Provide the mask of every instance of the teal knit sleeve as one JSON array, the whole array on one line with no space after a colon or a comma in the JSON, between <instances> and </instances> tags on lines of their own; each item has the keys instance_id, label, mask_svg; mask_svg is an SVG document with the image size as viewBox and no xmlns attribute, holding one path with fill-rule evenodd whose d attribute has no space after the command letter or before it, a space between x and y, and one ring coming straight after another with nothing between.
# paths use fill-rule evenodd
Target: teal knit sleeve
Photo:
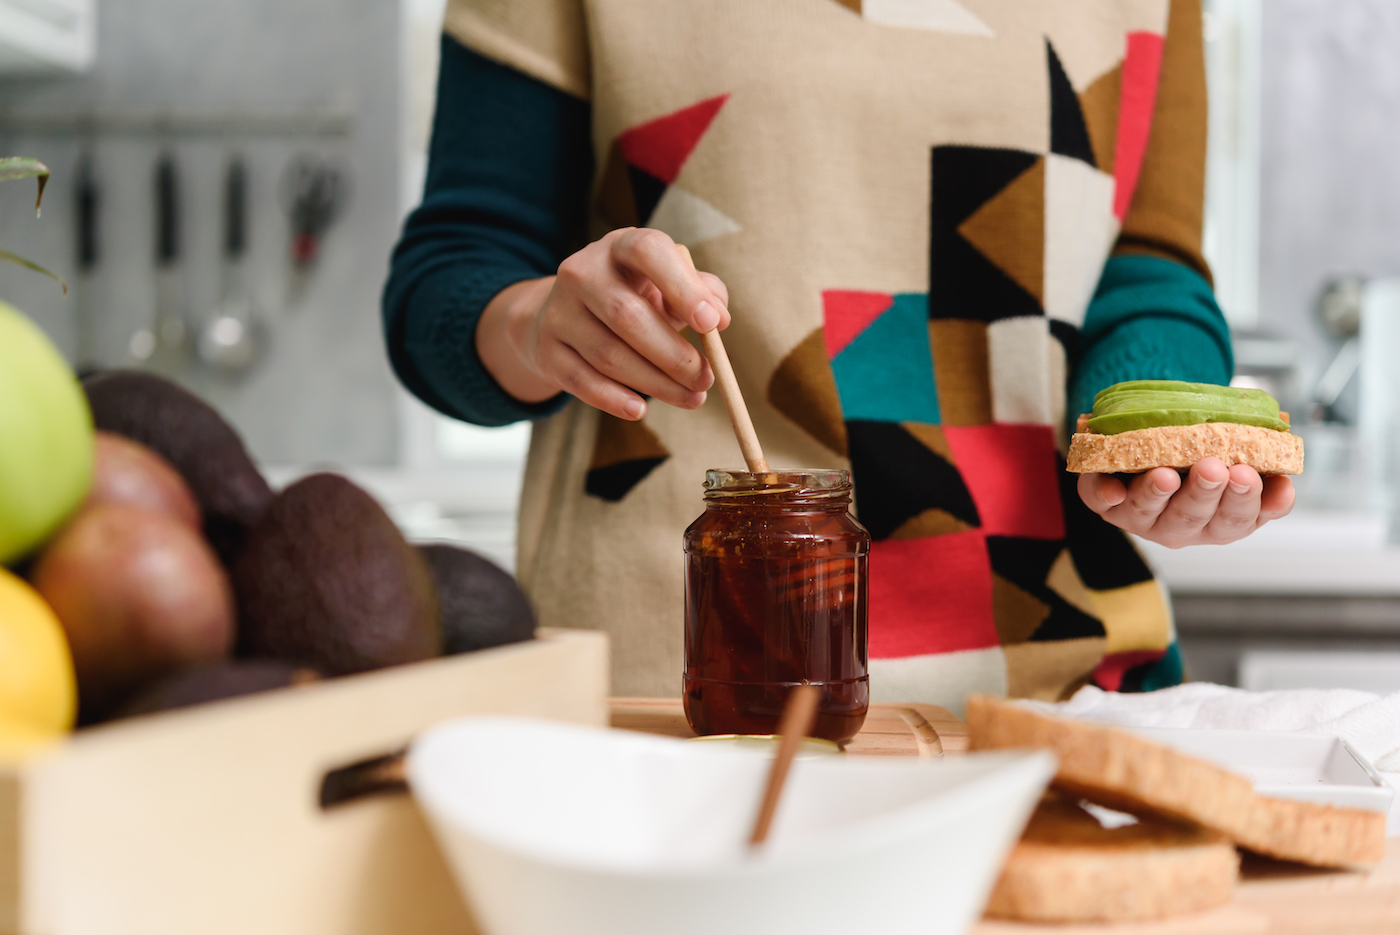
<instances>
[{"instance_id":1,"label":"teal knit sleeve","mask_svg":"<svg viewBox=\"0 0 1400 935\"><path fill-rule=\"evenodd\" d=\"M1109 258L1082 325L1079 361L1070 374L1068 419L1072 425L1079 413L1089 412L1096 392L1117 382L1140 379L1171 379L1227 385L1234 371L1229 329L1206 280L1188 266L1154 256L1129 255Z\"/></svg>"},{"instance_id":2,"label":"teal knit sleeve","mask_svg":"<svg viewBox=\"0 0 1400 935\"><path fill-rule=\"evenodd\" d=\"M478 356L475 343L477 323L490 300L510 284L553 274L562 260L586 241L587 204L593 174L589 104L476 53L443 34L437 104L422 203L406 221L393 257L382 300L384 331L391 364L402 383L421 400L449 416L480 425L494 426L551 415L568 401L563 393L538 404L521 403L499 386Z\"/></svg>"}]
</instances>

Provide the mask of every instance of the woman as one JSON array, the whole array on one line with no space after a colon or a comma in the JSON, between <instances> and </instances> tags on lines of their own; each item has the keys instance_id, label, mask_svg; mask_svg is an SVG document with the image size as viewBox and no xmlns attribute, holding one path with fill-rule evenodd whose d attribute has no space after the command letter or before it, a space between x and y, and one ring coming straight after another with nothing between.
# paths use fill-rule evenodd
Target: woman
<instances>
[{"instance_id":1,"label":"woman","mask_svg":"<svg viewBox=\"0 0 1400 935\"><path fill-rule=\"evenodd\" d=\"M681 666L681 531L699 512L703 470L740 461L709 367L680 329L721 329L771 464L852 469L859 517L872 533L870 632L872 698L960 704L970 690L1054 699L1091 679L1107 689L1151 689L1183 677L1166 597L1122 530L1174 546L1235 540L1292 507L1291 483L1208 459L1183 478L1162 468L1131 481L1063 472L1066 426L1105 385L1139 377L1227 383L1233 368L1228 334L1200 255L1206 115L1199 0L1126 0L1028 5L1015 0L451 0L446 17L438 105L424 204L408 219L383 300L387 339L397 374L418 396L447 414L489 426L536 418L520 514L519 573L546 625L597 627L612 633L617 694L676 694ZM689 245L701 274L679 257L675 243Z\"/></svg>"}]
</instances>

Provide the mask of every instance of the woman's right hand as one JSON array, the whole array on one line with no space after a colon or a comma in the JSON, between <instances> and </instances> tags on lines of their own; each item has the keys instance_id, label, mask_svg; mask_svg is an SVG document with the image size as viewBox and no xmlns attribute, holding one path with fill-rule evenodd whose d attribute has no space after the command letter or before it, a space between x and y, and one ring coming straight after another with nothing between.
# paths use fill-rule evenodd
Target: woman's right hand
<instances>
[{"instance_id":1,"label":"woman's right hand","mask_svg":"<svg viewBox=\"0 0 1400 935\"><path fill-rule=\"evenodd\" d=\"M476 331L476 347L484 366L507 393L523 402L541 402L563 391L624 420L640 420L647 410L642 394L681 408L694 409L703 403L714 378L707 359L679 333L687 325L699 333L729 326L728 290L716 276L696 271L671 238L656 229L626 228L613 231L564 260L555 276L516 283L499 293L483 312Z\"/></svg>"}]
</instances>

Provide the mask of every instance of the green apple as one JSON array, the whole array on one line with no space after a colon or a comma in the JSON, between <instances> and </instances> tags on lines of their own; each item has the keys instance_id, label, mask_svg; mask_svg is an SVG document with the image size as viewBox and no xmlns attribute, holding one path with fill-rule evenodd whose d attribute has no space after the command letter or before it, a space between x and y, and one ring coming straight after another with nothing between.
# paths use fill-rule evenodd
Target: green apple
<instances>
[{"instance_id":1,"label":"green apple","mask_svg":"<svg viewBox=\"0 0 1400 935\"><path fill-rule=\"evenodd\" d=\"M51 342L35 324L8 304L0 302L0 564L22 556L47 539L83 501L91 483L93 467L93 421L78 379Z\"/></svg>"}]
</instances>

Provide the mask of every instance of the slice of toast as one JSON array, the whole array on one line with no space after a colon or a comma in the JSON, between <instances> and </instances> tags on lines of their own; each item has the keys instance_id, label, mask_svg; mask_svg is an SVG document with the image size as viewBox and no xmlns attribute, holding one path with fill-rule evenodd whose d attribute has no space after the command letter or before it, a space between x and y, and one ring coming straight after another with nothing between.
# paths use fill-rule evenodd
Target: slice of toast
<instances>
[{"instance_id":1,"label":"slice of toast","mask_svg":"<svg viewBox=\"0 0 1400 935\"><path fill-rule=\"evenodd\" d=\"M1188 821L1223 834L1244 848L1273 857L1326 867L1341 867L1379 863L1385 853L1385 814L1258 796L1246 778L1116 728L1045 716L1015 704L977 695L968 700L965 718L972 750L1039 746L1052 749L1061 760L1054 785L1072 795L1135 814L1154 814L1173 820Z\"/></svg>"},{"instance_id":2,"label":"slice of toast","mask_svg":"<svg viewBox=\"0 0 1400 935\"><path fill-rule=\"evenodd\" d=\"M1303 470L1304 445L1301 438L1288 432L1242 424L1219 422L1180 426L1164 426L1104 435L1087 431L1088 414L1081 415L1067 455L1067 470L1076 473L1140 473L1156 467L1187 468L1206 457L1215 456L1227 465L1248 464L1263 474L1300 474Z\"/></svg>"},{"instance_id":3,"label":"slice of toast","mask_svg":"<svg viewBox=\"0 0 1400 935\"><path fill-rule=\"evenodd\" d=\"M1224 836L1199 827L1142 817L1137 823L1109 829L1074 802L1051 793L1041 802L1011 854L990 899L986 913L991 917L1039 923L1107 922L1152 920L1213 908L1230 901L1238 877L1239 857L1234 845Z\"/></svg>"}]
</instances>

